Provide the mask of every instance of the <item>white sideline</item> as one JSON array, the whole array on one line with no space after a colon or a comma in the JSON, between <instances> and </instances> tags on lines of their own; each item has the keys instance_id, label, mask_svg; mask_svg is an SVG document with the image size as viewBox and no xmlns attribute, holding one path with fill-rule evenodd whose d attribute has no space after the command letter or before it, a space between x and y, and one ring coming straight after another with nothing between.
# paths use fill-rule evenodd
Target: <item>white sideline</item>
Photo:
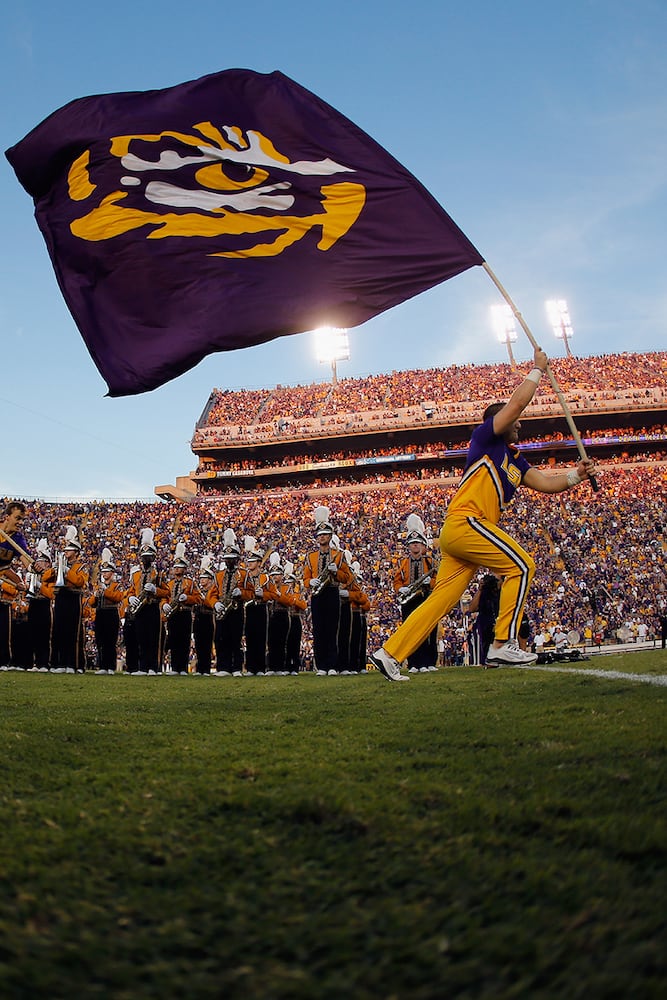
<instances>
[{"instance_id":1,"label":"white sideline","mask_svg":"<svg viewBox=\"0 0 667 1000\"><path fill-rule=\"evenodd\" d=\"M564 666L544 665L513 665L514 668L547 672L557 672L617 680L629 680L661 686L667 686L667 675L638 674L612 670L590 669L573 668Z\"/></svg>"}]
</instances>

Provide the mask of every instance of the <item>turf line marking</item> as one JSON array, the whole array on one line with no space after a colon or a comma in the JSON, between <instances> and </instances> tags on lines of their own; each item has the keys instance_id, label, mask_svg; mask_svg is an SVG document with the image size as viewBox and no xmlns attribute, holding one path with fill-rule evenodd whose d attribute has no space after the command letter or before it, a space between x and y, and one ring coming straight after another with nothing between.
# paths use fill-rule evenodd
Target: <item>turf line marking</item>
<instances>
[{"instance_id":1,"label":"turf line marking","mask_svg":"<svg viewBox=\"0 0 667 1000\"><path fill-rule=\"evenodd\" d=\"M667 686L667 675L636 674L610 670L587 669L535 665L516 665L519 669L548 672L558 672L618 680L629 680L661 686Z\"/></svg>"}]
</instances>

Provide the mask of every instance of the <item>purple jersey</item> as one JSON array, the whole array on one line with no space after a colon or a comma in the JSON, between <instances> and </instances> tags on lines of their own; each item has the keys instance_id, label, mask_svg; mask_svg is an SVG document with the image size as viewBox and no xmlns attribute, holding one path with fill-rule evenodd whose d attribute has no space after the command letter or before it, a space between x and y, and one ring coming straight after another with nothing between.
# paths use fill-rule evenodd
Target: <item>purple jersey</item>
<instances>
[{"instance_id":1,"label":"purple jersey","mask_svg":"<svg viewBox=\"0 0 667 1000\"><path fill-rule=\"evenodd\" d=\"M483 517L497 524L501 512L509 503L530 465L516 447L507 444L502 436L496 435L493 430L493 416L476 428L471 438L465 469L459 488L448 509L448 515L453 513Z\"/></svg>"},{"instance_id":2,"label":"purple jersey","mask_svg":"<svg viewBox=\"0 0 667 1000\"><path fill-rule=\"evenodd\" d=\"M7 541L0 539L0 571L9 567L13 560L18 554L14 548ZM27 544L26 540L22 534L18 532L9 534L13 541L23 549L27 551Z\"/></svg>"}]
</instances>

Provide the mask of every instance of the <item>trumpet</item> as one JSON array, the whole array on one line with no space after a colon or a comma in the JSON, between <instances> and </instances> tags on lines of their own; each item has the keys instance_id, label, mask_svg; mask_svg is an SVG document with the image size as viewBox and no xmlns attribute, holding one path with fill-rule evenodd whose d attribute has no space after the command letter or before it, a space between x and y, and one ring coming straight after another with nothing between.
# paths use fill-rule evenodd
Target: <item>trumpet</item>
<instances>
[{"instance_id":1,"label":"trumpet","mask_svg":"<svg viewBox=\"0 0 667 1000\"><path fill-rule=\"evenodd\" d=\"M435 571L433 567L421 576L411 584L408 587L406 592L398 595L398 604L402 606L413 598L423 586L427 579L431 578Z\"/></svg>"}]
</instances>

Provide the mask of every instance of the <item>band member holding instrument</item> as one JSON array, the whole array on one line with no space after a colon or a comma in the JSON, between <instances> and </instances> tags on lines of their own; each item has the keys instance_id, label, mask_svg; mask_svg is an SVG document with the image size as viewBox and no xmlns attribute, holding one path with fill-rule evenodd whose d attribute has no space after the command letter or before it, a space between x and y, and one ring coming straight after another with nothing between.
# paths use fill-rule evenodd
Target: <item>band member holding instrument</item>
<instances>
[{"instance_id":1,"label":"band member holding instrument","mask_svg":"<svg viewBox=\"0 0 667 1000\"><path fill-rule=\"evenodd\" d=\"M245 668L247 674L263 675L266 670L268 619L267 595L266 590L269 584L269 577L262 569L263 554L257 546L256 539L252 536L244 536L245 568L241 575L241 587L245 610L244 632L245 636Z\"/></svg>"},{"instance_id":2,"label":"band member holding instrument","mask_svg":"<svg viewBox=\"0 0 667 1000\"><path fill-rule=\"evenodd\" d=\"M293 675L298 675L301 667L301 647L303 628L303 614L307 606L300 584L294 572L294 564L290 561L286 561L284 565L284 581L293 599L288 609L289 619L289 628L286 646L286 670Z\"/></svg>"},{"instance_id":3,"label":"band member holding instrument","mask_svg":"<svg viewBox=\"0 0 667 1000\"><path fill-rule=\"evenodd\" d=\"M214 629L213 609L208 602L208 595L214 581L215 572L212 566L213 558L211 554L207 554L202 557L200 566L198 584L202 600L193 607L193 634L196 660L195 673L210 675L211 671Z\"/></svg>"},{"instance_id":4,"label":"band member holding instrument","mask_svg":"<svg viewBox=\"0 0 667 1000\"><path fill-rule=\"evenodd\" d=\"M46 538L41 538L37 544L32 574L28 576L29 584L27 593L28 601L28 629L31 647L30 658L30 665L40 669L48 668L51 662L51 644L53 621L53 603L55 595L56 573L52 566L51 555Z\"/></svg>"},{"instance_id":5,"label":"band member holding instrument","mask_svg":"<svg viewBox=\"0 0 667 1000\"><path fill-rule=\"evenodd\" d=\"M398 562L393 581L394 591L398 597L402 620L406 620L412 612L426 600L435 585L435 573L432 556L428 552L428 542L424 523L419 515L411 513L406 520L406 536L407 554ZM408 658L408 672L427 672L435 668L437 658L436 625L423 642Z\"/></svg>"},{"instance_id":6,"label":"band member holding instrument","mask_svg":"<svg viewBox=\"0 0 667 1000\"><path fill-rule=\"evenodd\" d=\"M120 612L122 623L122 636L125 653L125 670L129 673L136 673L139 669L138 645L136 634L136 624L135 617L130 613L131 607L129 600L130 596L135 596L132 592L132 583L135 573L141 573L142 567L138 564L134 564L129 570L130 585L125 591L124 599L120 607Z\"/></svg>"},{"instance_id":7,"label":"band member holding instrument","mask_svg":"<svg viewBox=\"0 0 667 1000\"><path fill-rule=\"evenodd\" d=\"M66 528L65 545L58 557L57 564L53 618L52 659L53 669L69 672L81 672L85 671L84 596L89 580L89 574L81 559L81 545L75 525Z\"/></svg>"},{"instance_id":8,"label":"band member holding instrument","mask_svg":"<svg viewBox=\"0 0 667 1000\"><path fill-rule=\"evenodd\" d=\"M233 529L229 528L223 532L223 541L224 545L221 569L215 574L215 578L207 597L207 603L213 607L215 624L214 641L216 656L216 673L223 675L241 675L243 666L242 636L244 615L239 567L240 552Z\"/></svg>"},{"instance_id":9,"label":"band member holding instrument","mask_svg":"<svg viewBox=\"0 0 667 1000\"><path fill-rule=\"evenodd\" d=\"M185 544L179 541L176 546L171 578L168 582L169 598L162 606L162 612L166 621L167 635L167 647L170 653L170 662L172 673L188 674L192 634L192 609L201 603L202 596L194 580L186 574L188 563L185 557Z\"/></svg>"},{"instance_id":10,"label":"band member holding instrument","mask_svg":"<svg viewBox=\"0 0 667 1000\"><path fill-rule=\"evenodd\" d=\"M289 608L295 601L289 585L284 581L284 570L278 552L272 552L270 557L268 574L269 578L269 584L267 589L269 613L268 632L268 673L282 675L287 673L286 663L287 655L287 641L290 623L289 614Z\"/></svg>"},{"instance_id":11,"label":"band member holding instrument","mask_svg":"<svg viewBox=\"0 0 667 1000\"><path fill-rule=\"evenodd\" d=\"M593 460L582 458L574 469L552 475L532 468L518 448L521 414L531 401L548 364L546 353L535 345L534 368L515 390L508 402L491 404L485 411L482 424L473 432L463 475L457 491L449 505L440 538L440 547L443 554L434 588L428 600L415 610L370 659L390 681L401 680L400 665L423 641L440 619L450 612L469 585L479 566L486 567L503 577L495 635L487 657L487 663L506 665L533 663L537 655L520 649L517 636L529 588L535 572L535 564L531 556L498 526L501 513L512 499L518 487L525 486L538 492L553 494L563 492L595 475Z\"/></svg>"},{"instance_id":12,"label":"band member holding instrument","mask_svg":"<svg viewBox=\"0 0 667 1000\"><path fill-rule=\"evenodd\" d=\"M163 626L160 613L160 602L168 598L169 592L162 574L156 567L157 551L154 540L154 531L149 528L143 528L141 534L139 555L141 566L132 576L128 596L128 614L134 618L138 658L138 674L157 674L160 669L163 647Z\"/></svg>"},{"instance_id":13,"label":"band member holding instrument","mask_svg":"<svg viewBox=\"0 0 667 1000\"><path fill-rule=\"evenodd\" d=\"M356 585L350 592L351 623L350 634L350 673L361 673L366 671L367 655L367 614L371 606L369 598L362 588L362 572L358 561L353 561L350 566Z\"/></svg>"},{"instance_id":14,"label":"band member holding instrument","mask_svg":"<svg viewBox=\"0 0 667 1000\"><path fill-rule=\"evenodd\" d=\"M100 568L100 578L98 586L92 597L91 604L94 610L94 632L98 673L115 674L117 667L118 640L120 628L120 607L124 598L124 591L117 580L117 569L112 560L111 550L106 546L102 553Z\"/></svg>"},{"instance_id":15,"label":"band member holding instrument","mask_svg":"<svg viewBox=\"0 0 667 1000\"><path fill-rule=\"evenodd\" d=\"M333 548L331 544L334 530L329 520L329 507L319 506L314 511L318 549L307 554L304 566L304 586L310 588L313 638L314 665L318 675L336 675L338 659L338 630L340 614L339 586L349 590L352 580L351 572L340 549Z\"/></svg>"}]
</instances>

